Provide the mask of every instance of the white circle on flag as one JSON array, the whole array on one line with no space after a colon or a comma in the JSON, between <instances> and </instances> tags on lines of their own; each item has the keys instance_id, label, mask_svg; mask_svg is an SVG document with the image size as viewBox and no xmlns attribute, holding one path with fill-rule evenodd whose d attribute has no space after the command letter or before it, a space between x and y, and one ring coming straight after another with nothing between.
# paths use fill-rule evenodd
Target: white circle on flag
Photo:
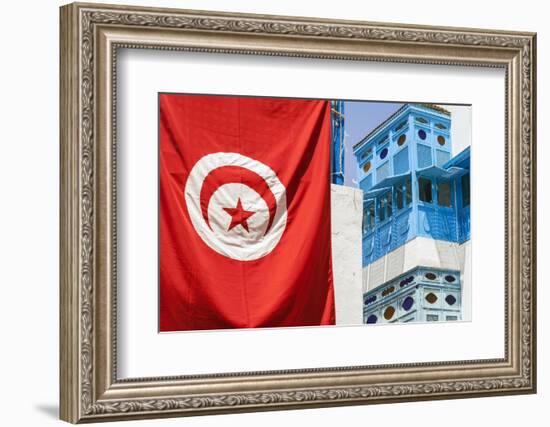
<instances>
[{"instance_id":1,"label":"white circle on flag","mask_svg":"<svg viewBox=\"0 0 550 427\"><path fill-rule=\"evenodd\" d=\"M287 215L286 190L274 171L268 166L256 160L238 153L219 152L206 155L197 161L191 170L187 179L184 192L186 205L193 227L204 242L217 253L238 261L252 261L263 257L271 252L278 244L286 227ZM226 166L237 166L252 172L269 190L275 203L275 209L271 211L265 198L256 190L245 183L229 181L218 186L208 199L202 201L208 205L205 213L201 206L201 192L209 174L218 169ZM235 211L244 212L246 220L238 216L236 222L232 215Z\"/></svg>"}]
</instances>

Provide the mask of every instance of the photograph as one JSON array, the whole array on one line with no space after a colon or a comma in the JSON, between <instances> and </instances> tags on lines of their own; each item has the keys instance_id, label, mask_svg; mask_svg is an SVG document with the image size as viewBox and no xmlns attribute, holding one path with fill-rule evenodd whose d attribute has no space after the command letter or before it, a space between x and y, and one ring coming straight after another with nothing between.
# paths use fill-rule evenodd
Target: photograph
<instances>
[{"instance_id":1,"label":"photograph","mask_svg":"<svg viewBox=\"0 0 550 427\"><path fill-rule=\"evenodd\" d=\"M467 321L470 317L471 274L470 225L470 163L471 121L470 106L364 101L159 93L159 332L246 328L377 324L384 323Z\"/></svg>"}]
</instances>

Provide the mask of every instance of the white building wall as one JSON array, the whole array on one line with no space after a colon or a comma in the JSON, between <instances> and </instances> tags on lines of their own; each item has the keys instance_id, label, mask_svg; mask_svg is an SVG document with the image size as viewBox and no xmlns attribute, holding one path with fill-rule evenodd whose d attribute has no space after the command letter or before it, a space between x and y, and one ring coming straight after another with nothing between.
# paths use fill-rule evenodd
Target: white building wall
<instances>
[{"instance_id":1,"label":"white building wall","mask_svg":"<svg viewBox=\"0 0 550 427\"><path fill-rule=\"evenodd\" d=\"M468 321L472 319L472 267L471 244L470 240L461 245L460 244L462 268L460 269L461 273L462 293L462 319Z\"/></svg>"},{"instance_id":2,"label":"white building wall","mask_svg":"<svg viewBox=\"0 0 550 427\"><path fill-rule=\"evenodd\" d=\"M461 244L422 237L417 237L379 259L363 269L363 292L369 291L409 270L419 266L454 270L461 271L462 295L462 320L471 320L471 246L470 241Z\"/></svg>"},{"instance_id":3,"label":"white building wall","mask_svg":"<svg viewBox=\"0 0 550 427\"><path fill-rule=\"evenodd\" d=\"M338 185L331 185L331 198L332 250L333 272L335 296L336 318L336 324L341 325L359 324L363 323L363 295L362 272L362 219L363 191L354 188Z\"/></svg>"}]
</instances>

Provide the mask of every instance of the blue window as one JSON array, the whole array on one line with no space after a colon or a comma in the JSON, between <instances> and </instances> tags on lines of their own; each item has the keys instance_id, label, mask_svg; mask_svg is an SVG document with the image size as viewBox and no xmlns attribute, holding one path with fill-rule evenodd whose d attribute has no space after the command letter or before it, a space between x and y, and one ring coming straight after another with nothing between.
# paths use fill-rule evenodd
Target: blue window
<instances>
[{"instance_id":1,"label":"blue window","mask_svg":"<svg viewBox=\"0 0 550 427\"><path fill-rule=\"evenodd\" d=\"M419 168L423 168L428 167L432 165L432 151L431 147L426 145L420 144L418 144L417 147L418 162L418 166Z\"/></svg>"},{"instance_id":2,"label":"blue window","mask_svg":"<svg viewBox=\"0 0 550 427\"><path fill-rule=\"evenodd\" d=\"M418 183L419 197L420 201L428 203L432 203L433 199L432 192L432 183L430 179L423 177L419 177L418 179Z\"/></svg>"},{"instance_id":3,"label":"blue window","mask_svg":"<svg viewBox=\"0 0 550 427\"><path fill-rule=\"evenodd\" d=\"M444 181L439 181L438 186L437 193L438 205L444 207L452 207L451 187L450 182Z\"/></svg>"},{"instance_id":4,"label":"blue window","mask_svg":"<svg viewBox=\"0 0 550 427\"><path fill-rule=\"evenodd\" d=\"M409 162L408 147L405 147L395 155L393 160L394 162L394 174L399 175L408 172L409 168Z\"/></svg>"},{"instance_id":5,"label":"blue window","mask_svg":"<svg viewBox=\"0 0 550 427\"><path fill-rule=\"evenodd\" d=\"M397 184L394 188L396 196L395 205L396 203L396 209L399 210L403 209L405 207L409 206L412 201L411 182L410 178L407 178L403 183Z\"/></svg>"},{"instance_id":6,"label":"blue window","mask_svg":"<svg viewBox=\"0 0 550 427\"><path fill-rule=\"evenodd\" d=\"M367 158L368 157L372 154L372 148L370 148L364 152L361 156L361 158L362 160Z\"/></svg>"},{"instance_id":7,"label":"blue window","mask_svg":"<svg viewBox=\"0 0 550 427\"><path fill-rule=\"evenodd\" d=\"M366 205L364 212L363 223L363 232L369 232L373 230L374 229L375 221L375 209L374 202L371 202Z\"/></svg>"},{"instance_id":8,"label":"blue window","mask_svg":"<svg viewBox=\"0 0 550 427\"><path fill-rule=\"evenodd\" d=\"M396 199L396 209L399 210L403 209L404 205L404 201L405 197L404 196L404 189L403 185L396 185L394 189L395 189Z\"/></svg>"},{"instance_id":9,"label":"blue window","mask_svg":"<svg viewBox=\"0 0 550 427\"><path fill-rule=\"evenodd\" d=\"M402 121L395 129L396 132L400 130L404 127L405 127L407 123L406 119L405 121Z\"/></svg>"},{"instance_id":10,"label":"blue window","mask_svg":"<svg viewBox=\"0 0 550 427\"><path fill-rule=\"evenodd\" d=\"M392 213L392 195L391 191L388 191L388 192L381 196L379 200L379 221L382 222L391 217Z\"/></svg>"},{"instance_id":11,"label":"blue window","mask_svg":"<svg viewBox=\"0 0 550 427\"><path fill-rule=\"evenodd\" d=\"M382 149L379 155L381 159L385 159L387 157L388 153L388 149L387 147Z\"/></svg>"},{"instance_id":12,"label":"blue window","mask_svg":"<svg viewBox=\"0 0 550 427\"><path fill-rule=\"evenodd\" d=\"M377 168L376 172L377 174L377 183L381 182L383 180L389 176L391 171L390 170L390 162L388 161L384 163L384 164Z\"/></svg>"},{"instance_id":13,"label":"blue window","mask_svg":"<svg viewBox=\"0 0 550 427\"><path fill-rule=\"evenodd\" d=\"M470 176L471 175L467 174L461 177L462 191L462 203L463 207L466 207L470 205Z\"/></svg>"},{"instance_id":14,"label":"blue window","mask_svg":"<svg viewBox=\"0 0 550 427\"><path fill-rule=\"evenodd\" d=\"M373 174L370 174L365 177L365 178L361 180L360 186L363 191L367 191L371 188L373 184L372 179Z\"/></svg>"},{"instance_id":15,"label":"blue window","mask_svg":"<svg viewBox=\"0 0 550 427\"><path fill-rule=\"evenodd\" d=\"M437 149L439 150L436 150L436 165L441 167L442 166L449 160L451 156L450 152L445 151L441 150Z\"/></svg>"}]
</instances>

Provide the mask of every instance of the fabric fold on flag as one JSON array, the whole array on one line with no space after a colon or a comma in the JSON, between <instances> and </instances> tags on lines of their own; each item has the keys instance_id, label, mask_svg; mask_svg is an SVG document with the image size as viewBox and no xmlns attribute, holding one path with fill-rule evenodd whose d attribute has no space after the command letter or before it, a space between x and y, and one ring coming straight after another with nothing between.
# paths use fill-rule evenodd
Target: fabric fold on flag
<instances>
[{"instance_id":1,"label":"fabric fold on flag","mask_svg":"<svg viewBox=\"0 0 550 427\"><path fill-rule=\"evenodd\" d=\"M176 331L241 328L331 325L335 323L334 295L331 253L330 198L330 101L242 97L160 94L159 99L160 108L159 179L159 204L160 332Z\"/></svg>"}]
</instances>

